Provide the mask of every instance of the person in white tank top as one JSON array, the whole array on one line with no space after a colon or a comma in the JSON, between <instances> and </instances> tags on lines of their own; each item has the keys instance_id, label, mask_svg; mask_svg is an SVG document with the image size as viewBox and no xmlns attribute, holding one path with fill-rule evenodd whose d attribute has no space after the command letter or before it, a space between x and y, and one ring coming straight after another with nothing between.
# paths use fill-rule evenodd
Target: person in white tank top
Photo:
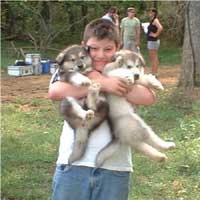
<instances>
[{"instance_id":1,"label":"person in white tank top","mask_svg":"<svg viewBox=\"0 0 200 200\"><path fill-rule=\"evenodd\" d=\"M118 11L117 7L112 7L110 8L109 8L108 12L106 14L102 16L102 19L106 19L112 21L118 28L119 24L119 20Z\"/></svg>"},{"instance_id":2,"label":"person in white tank top","mask_svg":"<svg viewBox=\"0 0 200 200\"><path fill-rule=\"evenodd\" d=\"M110 159L106 160L104 164L99 169L95 168L95 160L97 153L111 141L111 133L107 121L102 122L100 126L91 133L89 139L86 151L83 157L70 165L68 165L68 160L70 153L71 155L74 139L74 131L65 120L60 139L59 155L57 161L57 166L54 174L52 198L54 200L105 200L128 200L129 182L129 175L132 170L132 163L131 150L129 146L121 146ZM86 26L83 38L83 45L87 46L92 59L93 71L88 74L89 78L98 82L101 84L101 91L123 96L130 102L135 104L150 105L155 102L155 95L152 91L142 86L136 85L130 89L125 83L115 78L106 77L101 74L102 70L107 63L111 62L113 56L118 49L120 43L119 38L119 33L116 26L108 20L102 19L95 19ZM51 80L48 93L51 100L59 101L68 96L74 97L78 99L86 98L87 93L87 87L77 87L70 84L59 81L59 77L56 71Z\"/></svg>"}]
</instances>

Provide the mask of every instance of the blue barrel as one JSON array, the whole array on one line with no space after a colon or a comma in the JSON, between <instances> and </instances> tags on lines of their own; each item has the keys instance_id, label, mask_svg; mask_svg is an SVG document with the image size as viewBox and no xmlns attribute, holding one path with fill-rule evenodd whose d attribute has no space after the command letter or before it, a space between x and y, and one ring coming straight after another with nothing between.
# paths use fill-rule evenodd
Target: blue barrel
<instances>
[{"instance_id":1,"label":"blue barrel","mask_svg":"<svg viewBox=\"0 0 200 200\"><path fill-rule=\"evenodd\" d=\"M42 69L42 73L49 73L50 71L50 60L41 60Z\"/></svg>"}]
</instances>

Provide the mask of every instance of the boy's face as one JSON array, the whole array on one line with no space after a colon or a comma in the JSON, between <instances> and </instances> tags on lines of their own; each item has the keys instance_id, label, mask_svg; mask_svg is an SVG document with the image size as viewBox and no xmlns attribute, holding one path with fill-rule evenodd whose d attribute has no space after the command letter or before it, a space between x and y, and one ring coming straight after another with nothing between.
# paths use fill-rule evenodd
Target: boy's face
<instances>
[{"instance_id":1,"label":"boy's face","mask_svg":"<svg viewBox=\"0 0 200 200\"><path fill-rule=\"evenodd\" d=\"M135 15L135 11L129 11L127 12L128 16L128 17L133 18Z\"/></svg>"},{"instance_id":2,"label":"boy's face","mask_svg":"<svg viewBox=\"0 0 200 200\"><path fill-rule=\"evenodd\" d=\"M106 64L112 61L113 56L117 50L117 47L114 41L107 39L98 40L96 37L92 37L87 41L86 46L89 46L90 50L90 55L92 59L92 62L93 68L99 71L103 71L102 70Z\"/></svg>"}]
</instances>

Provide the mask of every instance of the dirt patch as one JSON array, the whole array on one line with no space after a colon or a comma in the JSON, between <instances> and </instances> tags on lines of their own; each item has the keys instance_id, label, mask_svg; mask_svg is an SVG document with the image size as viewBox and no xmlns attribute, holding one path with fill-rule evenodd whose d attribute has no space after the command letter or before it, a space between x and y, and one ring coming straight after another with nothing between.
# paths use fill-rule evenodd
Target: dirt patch
<instances>
[{"instance_id":1,"label":"dirt patch","mask_svg":"<svg viewBox=\"0 0 200 200\"><path fill-rule=\"evenodd\" d=\"M1 90L1 98L3 102L6 101L11 101L15 99L16 97L31 98L48 98L47 94L48 90L49 83L51 76L49 75L41 75L37 76L29 76L19 77L3 76L1 82L2 83Z\"/></svg>"},{"instance_id":2,"label":"dirt patch","mask_svg":"<svg viewBox=\"0 0 200 200\"><path fill-rule=\"evenodd\" d=\"M19 77L3 76L2 79L1 84L2 82L1 91L1 98L3 102L8 101L13 101L16 97L31 98L48 98L48 88L51 75L39 75L37 76L29 76ZM180 72L180 68L177 64L177 66L169 67L163 67L159 69L159 80L165 85L173 85L177 84ZM146 68L145 70L146 72L150 72L150 68Z\"/></svg>"}]
</instances>

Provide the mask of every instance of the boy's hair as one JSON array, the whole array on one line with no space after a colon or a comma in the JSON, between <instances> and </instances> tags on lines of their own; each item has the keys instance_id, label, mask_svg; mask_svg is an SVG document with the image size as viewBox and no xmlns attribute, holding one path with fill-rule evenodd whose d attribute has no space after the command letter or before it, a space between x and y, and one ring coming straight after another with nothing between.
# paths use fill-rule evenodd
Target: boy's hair
<instances>
[{"instance_id":1,"label":"boy's hair","mask_svg":"<svg viewBox=\"0 0 200 200\"><path fill-rule=\"evenodd\" d=\"M88 24L86 26L83 36L84 43L86 44L87 41L92 37L94 37L98 39L98 40L107 39L108 39L115 42L116 46L118 46L120 42L119 32L117 28L114 24L114 23L109 20L100 18L92 21Z\"/></svg>"},{"instance_id":2,"label":"boy's hair","mask_svg":"<svg viewBox=\"0 0 200 200\"><path fill-rule=\"evenodd\" d=\"M127 7L127 12L135 12L135 8L133 7L129 7L128 9Z\"/></svg>"}]
</instances>

